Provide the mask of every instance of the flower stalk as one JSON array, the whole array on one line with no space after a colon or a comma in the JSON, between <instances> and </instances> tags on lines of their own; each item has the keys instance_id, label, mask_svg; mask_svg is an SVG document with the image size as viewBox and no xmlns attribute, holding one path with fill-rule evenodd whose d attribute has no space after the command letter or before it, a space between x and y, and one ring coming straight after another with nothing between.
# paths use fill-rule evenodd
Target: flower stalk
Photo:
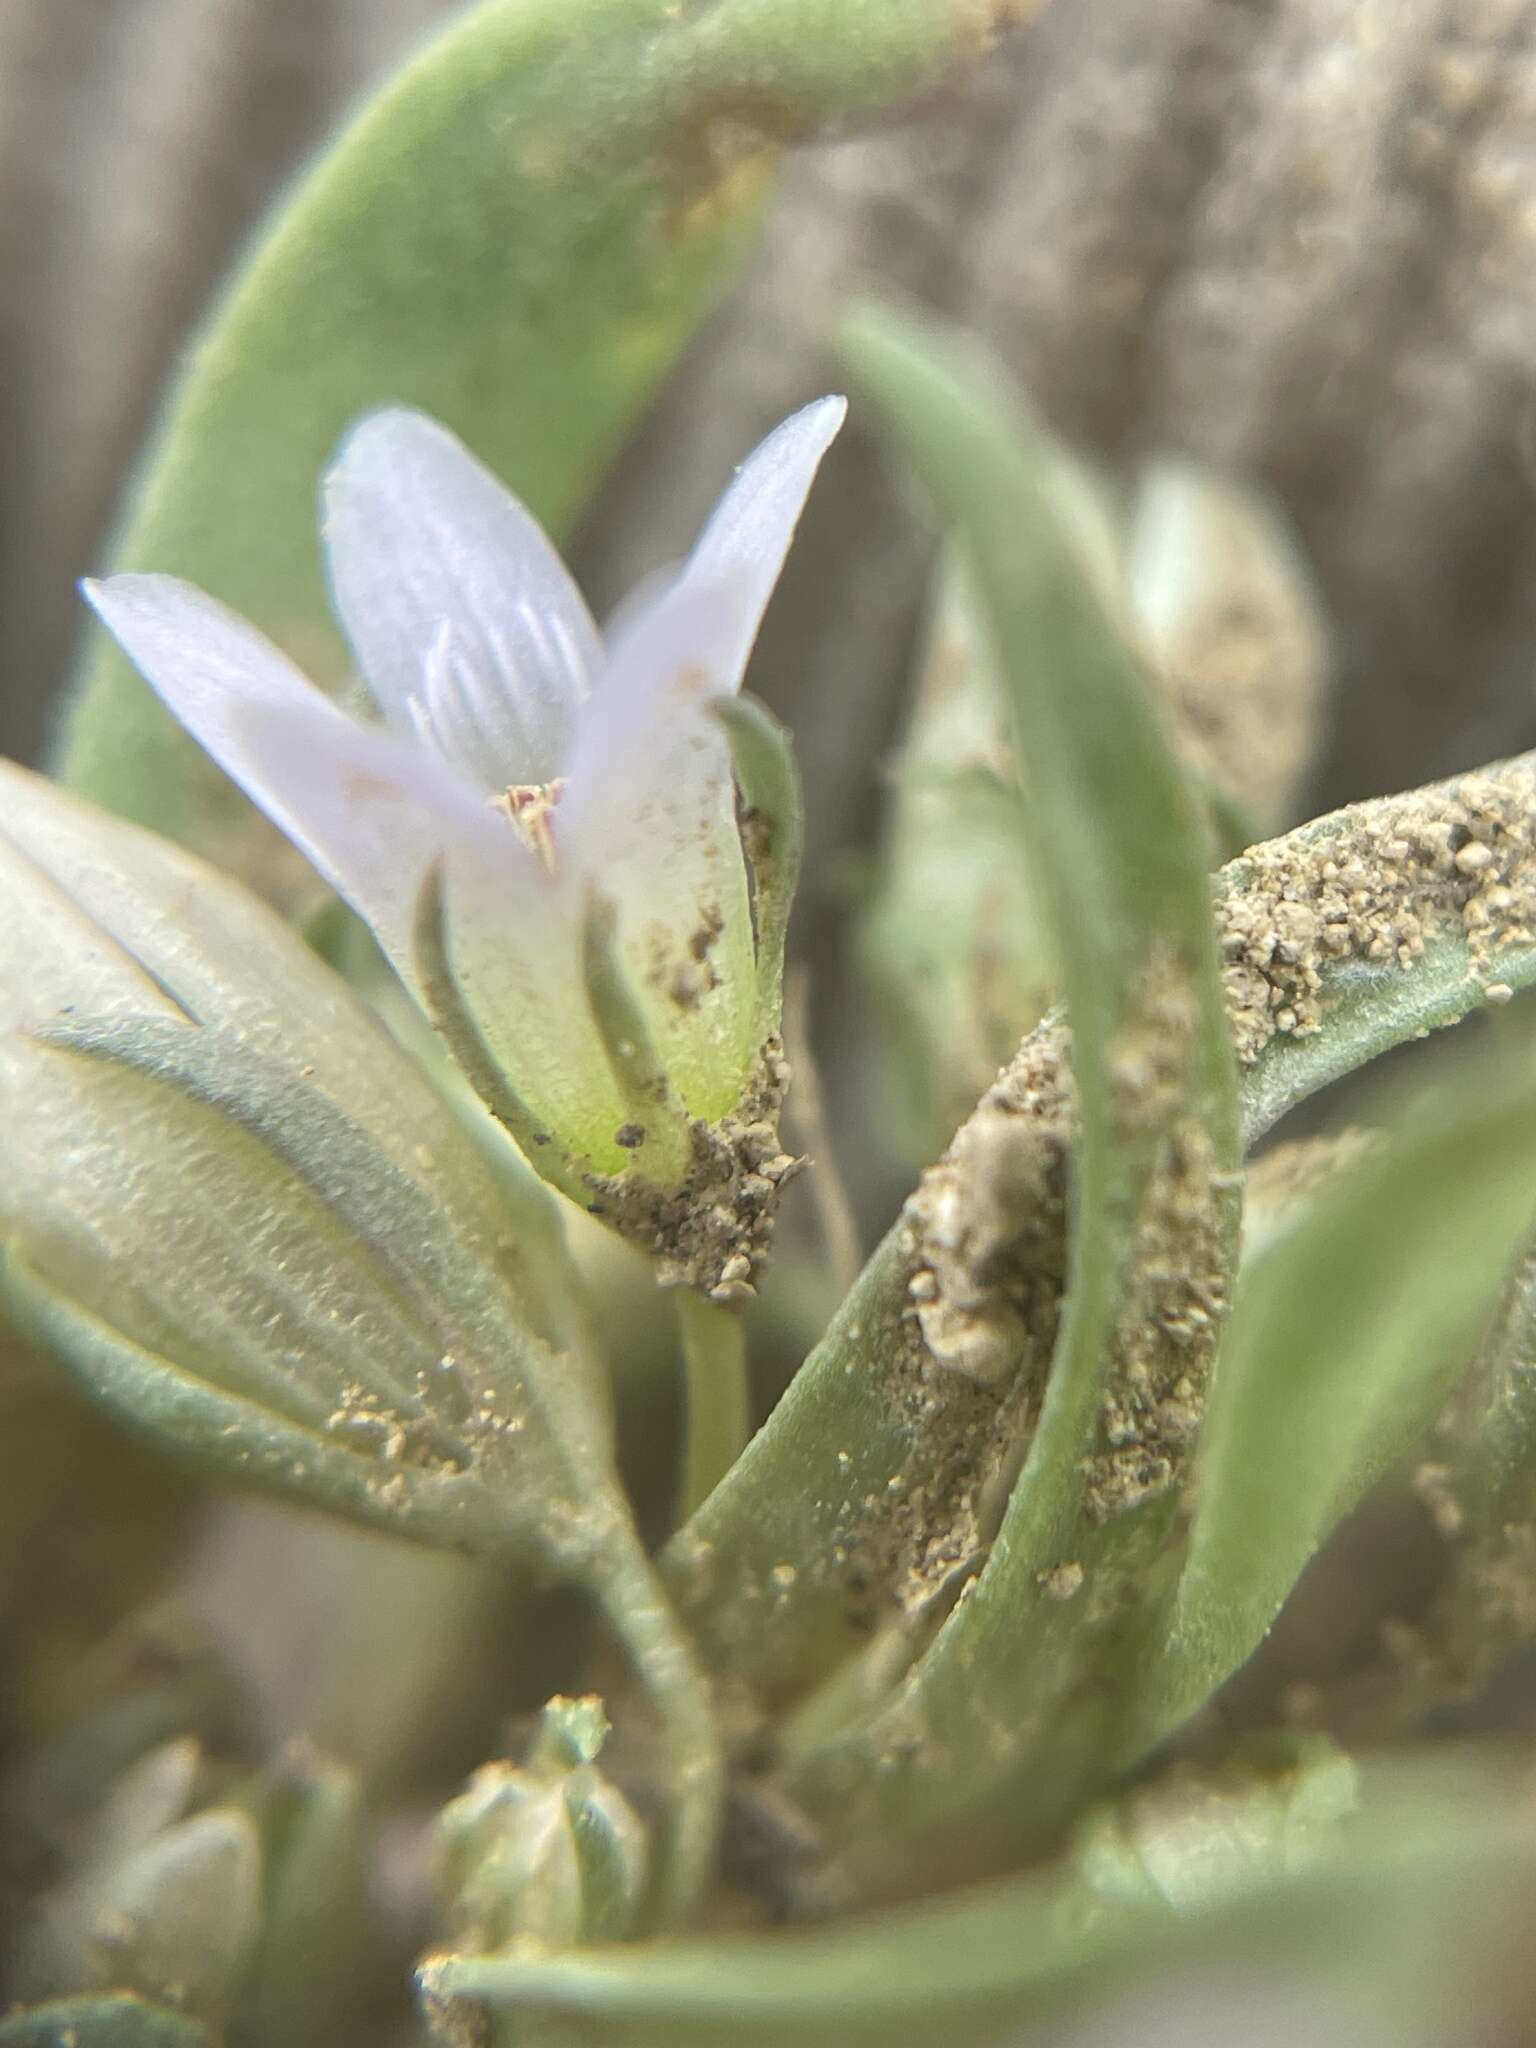
<instances>
[{"instance_id":1,"label":"flower stalk","mask_svg":"<svg viewBox=\"0 0 1536 2048\"><path fill-rule=\"evenodd\" d=\"M678 1518L679 1526L696 1511L735 1462L750 1436L750 1391L744 1330L739 1313L686 1292L678 1295L678 1316L685 1376L686 1422Z\"/></svg>"}]
</instances>

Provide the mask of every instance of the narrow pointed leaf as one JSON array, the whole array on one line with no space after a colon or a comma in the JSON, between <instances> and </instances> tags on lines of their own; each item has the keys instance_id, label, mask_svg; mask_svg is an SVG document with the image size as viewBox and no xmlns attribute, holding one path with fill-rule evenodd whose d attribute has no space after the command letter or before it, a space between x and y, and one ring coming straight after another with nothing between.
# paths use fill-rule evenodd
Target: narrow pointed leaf
<instances>
[{"instance_id":1,"label":"narrow pointed leaf","mask_svg":"<svg viewBox=\"0 0 1536 2048\"><path fill-rule=\"evenodd\" d=\"M1063 1311L1045 1381L1015 1425L1029 1446L984 1567L886 1712L795 1764L789 1782L817 1822L901 1882L891 1842L935 1826L971 1834L979 1807L1017 1806L1007 1825L1026 1828L1036 1803L1003 1796L1066 1699L1104 1668L1160 1587L1152 1569L1165 1544L1236 1249L1232 1189L1240 1156L1236 1081L1219 978L1200 809L1178 766L1153 687L1086 572L1054 505L1052 451L1004 393L954 342L869 311L847 330L850 366L949 522L970 565L1016 735L1023 839L1059 969L1071 1039L1071 1066L1053 1077L1070 1096L1055 1116L1070 1196ZM1005 1387L1039 1365L1023 1330L1010 1348L994 1316L985 1353L973 1341L977 1305L1008 1255L1006 1237L988 1262L970 1256L963 1234L986 1226L985 1159L1008 1147L1014 1109L1000 1102L960 1139L913 1206L916 1316L934 1373L970 1369ZM1121 1702L1102 1692L1096 1712L1071 1715L1068 1747L1043 1769L1052 1803L1079 1795Z\"/></svg>"},{"instance_id":2,"label":"narrow pointed leaf","mask_svg":"<svg viewBox=\"0 0 1536 2048\"><path fill-rule=\"evenodd\" d=\"M744 843L753 877L753 915L757 952L760 1037L777 1028L783 1005L784 960L790 913L798 880L804 840L804 808L791 741L786 730L752 697L719 698L711 707L712 715L725 727L731 746L733 770L741 800Z\"/></svg>"}]
</instances>

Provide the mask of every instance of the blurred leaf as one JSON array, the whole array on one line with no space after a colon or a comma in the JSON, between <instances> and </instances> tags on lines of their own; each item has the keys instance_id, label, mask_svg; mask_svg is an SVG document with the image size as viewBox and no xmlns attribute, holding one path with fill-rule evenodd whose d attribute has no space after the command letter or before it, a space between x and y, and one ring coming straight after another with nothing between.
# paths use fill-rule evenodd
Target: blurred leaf
<instances>
[{"instance_id":1,"label":"blurred leaf","mask_svg":"<svg viewBox=\"0 0 1536 2048\"><path fill-rule=\"evenodd\" d=\"M166 2001L215 2026L226 2018L254 1949L260 1914L260 1848L249 1817L233 1809L211 1809L163 1828L136 1846L109 1847L32 1910L11 1968L18 1995L35 2000L76 1990L127 1990Z\"/></svg>"},{"instance_id":2,"label":"blurred leaf","mask_svg":"<svg viewBox=\"0 0 1536 2048\"><path fill-rule=\"evenodd\" d=\"M84 1659L182 1555L200 1491L160 1456L124 1445L121 1434L90 1408L49 1359L5 1326L0 1316L0 1638L9 1644L10 1679L0 1711L0 1741L57 1725Z\"/></svg>"},{"instance_id":3,"label":"blurred leaf","mask_svg":"<svg viewBox=\"0 0 1536 2048\"><path fill-rule=\"evenodd\" d=\"M878 884L861 920L860 955L879 998L873 1022L896 1057L887 1110L890 1140L918 1169L935 1155L1057 995L1058 984L1032 871L1019 857L1019 803L1007 697L973 580L953 550L941 555L918 661L911 720L894 763ZM1180 761L1206 812L1216 858L1227 858L1290 819L1294 786L1315 741L1327 647L1309 577L1274 505L1213 474L1183 463L1155 462L1139 475L1133 503L1125 508L1091 467L1042 433L1036 443L1040 498L1057 531L1058 546L1073 552L1149 688L1165 705ZM1043 652L1053 646L1051 620L1041 618L1038 637Z\"/></svg>"},{"instance_id":4,"label":"blurred leaf","mask_svg":"<svg viewBox=\"0 0 1536 2048\"><path fill-rule=\"evenodd\" d=\"M1532 1877L1528 1791L1423 1768L1384 1785L1361 1819L1338 1825L1351 1800L1347 1769L1320 1758L1293 1777L1258 1775L1245 1795L1238 1773L1209 1786L1193 1778L1093 1820L1058 1865L926 1903L823 1927L584 1951L568 1957L530 1954L430 1959L421 1976L430 1996L460 1999L503 2020L565 2020L571 2039L600 2039L616 2048L705 2048L727 2039L743 2048L991 2048L1049 2017L1103 2027L1106 2000L1125 1990L1128 2040L1187 1985L1190 2014L1203 2011L1212 1983L1235 1987L1237 2001L1279 2002L1317 2029L1290 2038L1369 2041L1407 2048L1467 2041L1468 1972L1447 1957L1470 1924L1496 1952L1478 1963L1517 1971Z\"/></svg>"},{"instance_id":5,"label":"blurred leaf","mask_svg":"<svg viewBox=\"0 0 1536 2048\"><path fill-rule=\"evenodd\" d=\"M281 1762L257 1807L264 1853L263 1914L253 1965L241 1998L242 2027L254 2044L282 2044L282 2048L327 2048L345 2035L352 2005L364 1994L372 1926L360 1798L355 1779L346 1769L297 1751Z\"/></svg>"},{"instance_id":6,"label":"blurred leaf","mask_svg":"<svg viewBox=\"0 0 1536 2048\"><path fill-rule=\"evenodd\" d=\"M1185 756L1237 816L1252 823L1233 851L1292 822L1298 789L1317 747L1329 661L1327 634L1315 585L1280 506L1265 494L1185 462L1164 458L1143 469L1128 527L1126 574L1137 625L1164 678Z\"/></svg>"},{"instance_id":7,"label":"blurred leaf","mask_svg":"<svg viewBox=\"0 0 1536 2048\"><path fill-rule=\"evenodd\" d=\"M1203 1773L1190 1767L1177 1768L1091 1816L1079 1831L1074 1854L1086 1880L1101 1896L1127 1901L1163 1901L1177 1911L1221 1908L1251 1888L1298 1875L1321 1862L1338 1847L1340 1824L1355 1815L1361 1799L1357 1768L1325 1738L1280 1736L1249 1744L1220 1771Z\"/></svg>"},{"instance_id":8,"label":"blurred leaf","mask_svg":"<svg viewBox=\"0 0 1536 2048\"><path fill-rule=\"evenodd\" d=\"M184 2016L148 2004L131 1995L110 1995L99 1998L66 1998L0 2017L0 2043L5 2048L214 2048L213 2037L199 2025Z\"/></svg>"},{"instance_id":9,"label":"blurred leaf","mask_svg":"<svg viewBox=\"0 0 1536 2048\"><path fill-rule=\"evenodd\" d=\"M1022 0L845 0L833 11L814 0L491 0L452 25L384 89L302 183L263 236L185 367L116 551L115 566L180 573L249 616L329 686L349 671L328 613L315 541L315 485L346 425L384 402L422 406L463 435L557 531L567 530L643 404L720 292L759 217L766 177L789 139L925 92L986 43L989 23L1032 11ZM109 807L151 823L280 894L290 868L243 801L171 722L120 654L97 638L60 759L65 777Z\"/></svg>"},{"instance_id":10,"label":"blurred leaf","mask_svg":"<svg viewBox=\"0 0 1536 2048\"><path fill-rule=\"evenodd\" d=\"M1029 1028L1050 1008L1058 985L1030 864L1024 851L1007 702L970 576L951 552L935 577L909 728L893 768L878 881L859 922L858 945L861 967L878 998L873 1022L884 1043L890 1069L881 1099L888 1140L918 1168L937 1155Z\"/></svg>"},{"instance_id":11,"label":"blurred leaf","mask_svg":"<svg viewBox=\"0 0 1536 2048\"><path fill-rule=\"evenodd\" d=\"M1141 1734L1147 1740L1194 1709L1256 1649L1309 1557L1371 1483L1422 1436L1456 1383L1536 1211L1536 1090L1528 1067L1451 1089L1338 1172L1313 1203L1269 1241L1245 1270L1221 1360L1202 1449L1194 1523L1166 1650L1153 1674Z\"/></svg>"},{"instance_id":12,"label":"blurred leaf","mask_svg":"<svg viewBox=\"0 0 1536 2048\"><path fill-rule=\"evenodd\" d=\"M1416 1598L1411 1623L1394 1613L1379 1630L1376 1644L1318 1696L1319 1719L1356 1739L1388 1739L1476 1699L1536 1634L1536 1249L1528 1243L1464 1386L1441 1413L1411 1473L1411 1487L1439 1541L1428 1598Z\"/></svg>"}]
</instances>

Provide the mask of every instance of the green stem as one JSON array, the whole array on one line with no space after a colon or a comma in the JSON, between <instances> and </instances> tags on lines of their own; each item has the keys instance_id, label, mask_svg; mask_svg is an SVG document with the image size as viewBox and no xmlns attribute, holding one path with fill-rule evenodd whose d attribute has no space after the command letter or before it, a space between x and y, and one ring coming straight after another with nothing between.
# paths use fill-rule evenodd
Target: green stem
<instances>
[{"instance_id":1,"label":"green stem","mask_svg":"<svg viewBox=\"0 0 1536 2048\"><path fill-rule=\"evenodd\" d=\"M651 1881L647 1931L675 1931L688 1925L713 1874L717 1856L725 1792L725 1755L708 1685L684 1631L632 1529L624 1525L594 1558L588 1582L660 1717L664 1772L671 1805Z\"/></svg>"},{"instance_id":2,"label":"green stem","mask_svg":"<svg viewBox=\"0 0 1536 2048\"><path fill-rule=\"evenodd\" d=\"M736 1312L713 1304L688 1289L678 1293L678 1315L682 1339L686 1404L685 1445L678 1517L679 1525L692 1515L735 1462L750 1436L750 1406L744 1330Z\"/></svg>"}]
</instances>

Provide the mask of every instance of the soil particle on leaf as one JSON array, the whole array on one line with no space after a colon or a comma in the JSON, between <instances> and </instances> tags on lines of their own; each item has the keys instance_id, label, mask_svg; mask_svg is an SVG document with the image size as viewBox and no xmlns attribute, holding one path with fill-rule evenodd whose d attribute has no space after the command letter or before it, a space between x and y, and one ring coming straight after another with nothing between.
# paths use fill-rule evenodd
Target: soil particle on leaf
<instances>
[{"instance_id":1,"label":"soil particle on leaf","mask_svg":"<svg viewBox=\"0 0 1536 2048\"><path fill-rule=\"evenodd\" d=\"M1356 806L1249 851L1222 872L1218 908L1226 994L1240 1060L1254 1063L1277 1035L1306 1037L1322 1029L1332 990L1374 970L1410 970L1430 945L1449 940L1465 947L1469 973L1492 1001L1506 999L1501 962L1513 947L1531 945L1536 924L1536 763L1528 756L1417 791Z\"/></svg>"}]
</instances>

